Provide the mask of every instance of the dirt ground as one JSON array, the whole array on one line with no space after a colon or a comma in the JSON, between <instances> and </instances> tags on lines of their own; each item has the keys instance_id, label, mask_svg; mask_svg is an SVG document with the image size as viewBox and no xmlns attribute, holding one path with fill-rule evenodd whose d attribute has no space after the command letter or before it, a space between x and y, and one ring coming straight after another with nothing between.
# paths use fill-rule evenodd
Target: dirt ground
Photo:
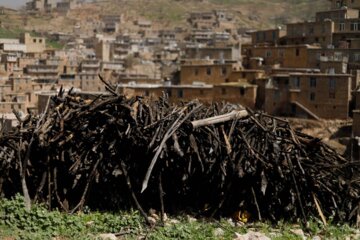
<instances>
[{"instance_id":1,"label":"dirt ground","mask_svg":"<svg viewBox=\"0 0 360 240\"><path fill-rule=\"evenodd\" d=\"M294 129L301 132L321 139L327 144L335 149L341 154L345 154L346 150L351 138L352 120L315 120L292 118L288 118L289 121Z\"/></svg>"}]
</instances>

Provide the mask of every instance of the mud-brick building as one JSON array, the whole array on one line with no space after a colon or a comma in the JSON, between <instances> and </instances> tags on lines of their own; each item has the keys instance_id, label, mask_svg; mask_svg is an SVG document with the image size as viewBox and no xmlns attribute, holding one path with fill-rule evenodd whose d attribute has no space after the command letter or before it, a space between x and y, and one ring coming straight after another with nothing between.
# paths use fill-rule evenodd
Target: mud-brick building
<instances>
[{"instance_id":1,"label":"mud-brick building","mask_svg":"<svg viewBox=\"0 0 360 240\"><path fill-rule=\"evenodd\" d=\"M323 47L326 47L332 44L332 35L335 29L335 25L333 21L329 20L325 20L320 22L304 22L287 24L286 41L287 45L310 44L318 44Z\"/></svg>"},{"instance_id":2,"label":"mud-brick building","mask_svg":"<svg viewBox=\"0 0 360 240\"><path fill-rule=\"evenodd\" d=\"M221 60L225 60L229 61L232 60L236 61L240 60L240 54L239 49L238 49L234 47L205 47L191 46L187 46L189 47L185 48L185 52L184 56L181 57L184 59L208 59Z\"/></svg>"},{"instance_id":3,"label":"mud-brick building","mask_svg":"<svg viewBox=\"0 0 360 240\"><path fill-rule=\"evenodd\" d=\"M249 45L243 46L242 54L246 56L244 60L243 65L247 68L266 69L273 66L278 65L282 67L291 68L306 68L308 65L308 49L319 49L319 46L308 45L304 44L305 45L290 45L268 46L263 46ZM251 60L257 59L262 62L260 67L259 64L253 64Z\"/></svg>"},{"instance_id":4,"label":"mud-brick building","mask_svg":"<svg viewBox=\"0 0 360 240\"><path fill-rule=\"evenodd\" d=\"M120 84L116 86L119 92L128 96L135 96L142 95L156 98L166 94L171 102L191 101L195 98L205 103L210 103L214 101L224 101L236 104L240 104L244 106L254 108L256 101L256 94L257 86L244 82L235 82L231 83L223 83L214 85L201 83L190 84L174 85L152 84Z\"/></svg>"},{"instance_id":5,"label":"mud-brick building","mask_svg":"<svg viewBox=\"0 0 360 240\"><path fill-rule=\"evenodd\" d=\"M75 83L79 83L81 85L78 87L84 91L105 91L105 87L102 83L98 75L98 73L90 72L82 72L77 75L76 74Z\"/></svg>"},{"instance_id":6,"label":"mud-brick building","mask_svg":"<svg viewBox=\"0 0 360 240\"><path fill-rule=\"evenodd\" d=\"M188 61L184 63L180 66L180 84L192 84L198 82L203 82L209 84L219 84L229 82L229 77L233 69L233 64L223 63L217 63L213 61L206 61Z\"/></svg>"},{"instance_id":7,"label":"mud-brick building","mask_svg":"<svg viewBox=\"0 0 360 240\"><path fill-rule=\"evenodd\" d=\"M342 7L346 7L351 8L360 9L360 1L358 0L329 0L331 3L331 8L333 9L337 9Z\"/></svg>"},{"instance_id":8,"label":"mud-brick building","mask_svg":"<svg viewBox=\"0 0 360 240\"><path fill-rule=\"evenodd\" d=\"M270 45L281 44L284 36L286 35L286 31L285 31L280 28L275 28L277 29L271 29L255 31L251 32L250 35L252 40L252 44L255 45L263 45L265 44Z\"/></svg>"},{"instance_id":9,"label":"mud-brick building","mask_svg":"<svg viewBox=\"0 0 360 240\"><path fill-rule=\"evenodd\" d=\"M321 22L327 20L325 19L329 19L335 22L339 22L345 19L352 19L359 18L359 10L357 9L353 9L345 7L341 7L343 8L338 8L329 10L327 11L323 11L317 12L315 17L316 21L317 22Z\"/></svg>"},{"instance_id":10,"label":"mud-brick building","mask_svg":"<svg viewBox=\"0 0 360 240\"><path fill-rule=\"evenodd\" d=\"M318 119L322 118L327 119L347 119L349 115L351 96L351 88L352 76L348 74L335 74L313 73L292 73L279 76L273 76L266 87L266 96L265 111L272 114L293 116Z\"/></svg>"},{"instance_id":11,"label":"mud-brick building","mask_svg":"<svg viewBox=\"0 0 360 240\"><path fill-rule=\"evenodd\" d=\"M355 92L354 90L355 102L355 110L353 110L353 116L352 135L351 143L352 156L351 156L353 160L360 160L360 91L358 88Z\"/></svg>"},{"instance_id":12,"label":"mud-brick building","mask_svg":"<svg viewBox=\"0 0 360 240\"><path fill-rule=\"evenodd\" d=\"M231 82L214 85L212 96L212 100L220 102L221 101L225 101L230 103L239 104L246 107L255 108L257 97L257 91L258 85L250 84L245 80L238 82Z\"/></svg>"}]
</instances>

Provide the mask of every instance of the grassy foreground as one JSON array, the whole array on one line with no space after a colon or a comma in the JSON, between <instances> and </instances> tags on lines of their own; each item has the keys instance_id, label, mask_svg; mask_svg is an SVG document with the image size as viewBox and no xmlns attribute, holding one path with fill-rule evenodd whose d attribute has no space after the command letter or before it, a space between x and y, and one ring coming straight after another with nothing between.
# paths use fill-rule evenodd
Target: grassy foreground
<instances>
[{"instance_id":1,"label":"grassy foreground","mask_svg":"<svg viewBox=\"0 0 360 240\"><path fill-rule=\"evenodd\" d=\"M15 239L60 239L58 240L73 239L79 240L86 239L102 239L99 234L108 233L113 233L120 239L236 239L236 237L251 231L260 233L272 239L314 239L360 239L359 231L346 225L332 225L324 227L320 221L313 219L309 222L307 230L301 230L300 225L292 225L280 222L275 226L264 223L256 223L243 225L235 224L230 220L223 219L219 221L213 220L196 219L188 216L184 216L167 219L164 226L148 227L141 216L137 211L133 211L114 213L84 212L71 215L55 211L47 211L45 207L38 205L33 206L30 212L25 211L24 202L22 196L17 196L10 200L0 200L0 239L12 240Z\"/></svg>"}]
</instances>

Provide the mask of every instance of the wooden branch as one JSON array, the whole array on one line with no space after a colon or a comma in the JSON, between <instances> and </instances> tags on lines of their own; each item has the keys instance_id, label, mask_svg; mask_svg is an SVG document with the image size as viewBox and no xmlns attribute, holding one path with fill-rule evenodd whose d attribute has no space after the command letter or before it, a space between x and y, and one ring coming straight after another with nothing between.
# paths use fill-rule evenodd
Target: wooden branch
<instances>
[{"instance_id":1,"label":"wooden branch","mask_svg":"<svg viewBox=\"0 0 360 240\"><path fill-rule=\"evenodd\" d=\"M197 120L191 122L194 129L202 126L212 125L229 121L236 119L238 119L243 118L248 116L248 114L247 110L244 110L236 111L235 110L231 112L226 114L208 118L205 119Z\"/></svg>"}]
</instances>

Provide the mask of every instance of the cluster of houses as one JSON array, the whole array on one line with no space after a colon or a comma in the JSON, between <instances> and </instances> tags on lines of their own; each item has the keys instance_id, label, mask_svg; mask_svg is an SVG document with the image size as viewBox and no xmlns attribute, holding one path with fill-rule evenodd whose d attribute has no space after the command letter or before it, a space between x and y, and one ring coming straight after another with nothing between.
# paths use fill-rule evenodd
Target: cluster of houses
<instances>
[{"instance_id":1,"label":"cluster of houses","mask_svg":"<svg viewBox=\"0 0 360 240\"><path fill-rule=\"evenodd\" d=\"M27 11L36 13L41 12L52 12L54 11L63 13L67 13L68 11L73 9L77 7L78 5L79 4L83 2L82 0L59 0L61 1L55 0L30 0L30 1L26 3L26 7Z\"/></svg>"},{"instance_id":2,"label":"cluster of houses","mask_svg":"<svg viewBox=\"0 0 360 240\"><path fill-rule=\"evenodd\" d=\"M45 38L23 33L19 39L0 39L0 113L6 114L15 109L25 112L29 111L40 112L44 107L46 97L52 96L60 86L87 93L96 94L105 90L104 86L98 77L99 73L108 81L117 86L118 91L129 96L140 95L155 97L165 94L174 102L191 100L197 98L205 102L222 101L239 104L250 108L263 110L273 115L301 117L315 119L343 119L354 118L354 125L359 124L359 129L354 128L354 134L360 136L360 100L360 92L358 88L360 77L360 0L331 0L331 9L316 13L315 21L287 24L284 29L280 28L255 31L249 31L244 35L240 32L232 13L218 10L203 12L190 13L187 21L188 27L165 29L146 19L126 17L122 14L114 15L104 15L92 19L92 33L87 35L82 32L83 25L74 26L74 34L56 33L50 34ZM49 0L34 0L27 5L32 9L53 9L64 3L78 4L80 1L62 1L55 4ZM51 49L46 46L47 39L55 40L64 44L64 49ZM251 37L247 43L245 36Z\"/></svg>"}]
</instances>

